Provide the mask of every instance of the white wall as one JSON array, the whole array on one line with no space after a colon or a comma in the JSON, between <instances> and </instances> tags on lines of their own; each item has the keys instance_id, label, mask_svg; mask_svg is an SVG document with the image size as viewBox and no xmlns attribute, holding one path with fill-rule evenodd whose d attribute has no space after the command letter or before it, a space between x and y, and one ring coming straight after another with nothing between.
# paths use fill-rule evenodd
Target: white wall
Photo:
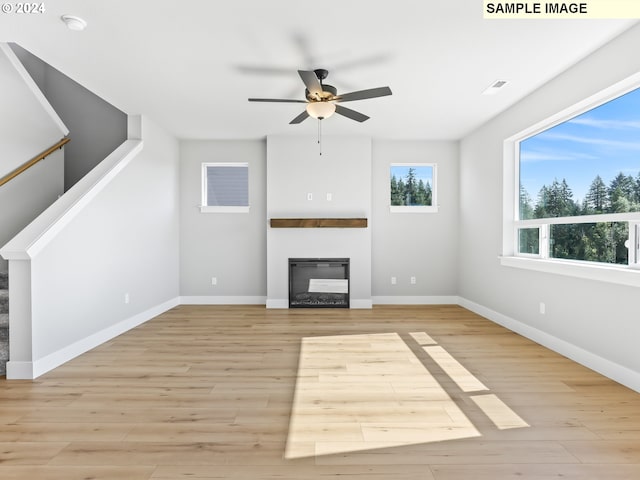
<instances>
[{"instance_id":1,"label":"white wall","mask_svg":"<svg viewBox=\"0 0 640 480\"><path fill-rule=\"evenodd\" d=\"M264 302L266 290L266 144L264 140L228 141L199 141L185 140L180 143L180 195L181 225L180 250L180 293L186 303ZM201 165L205 162L245 162L249 164L249 213L201 213L199 207L201 203ZM217 285L212 285L211 277L217 277Z\"/></svg>"},{"instance_id":2,"label":"white wall","mask_svg":"<svg viewBox=\"0 0 640 480\"><path fill-rule=\"evenodd\" d=\"M49 206L64 192L64 149L59 149L0 188L0 247L7 243L12 237L20 231ZM7 271L7 261L0 257L0 271Z\"/></svg>"},{"instance_id":3,"label":"white wall","mask_svg":"<svg viewBox=\"0 0 640 480\"><path fill-rule=\"evenodd\" d=\"M0 177L5 175L56 143L68 133L58 119L52 119L49 107L32 80L30 84L24 80L28 75L11 50L4 44L0 44L0 86L0 113Z\"/></svg>"},{"instance_id":4,"label":"white wall","mask_svg":"<svg viewBox=\"0 0 640 480\"><path fill-rule=\"evenodd\" d=\"M326 217L357 217L371 219L371 139L364 137L324 136L323 141L323 153L319 155L316 137L304 136L268 136L267 141L267 218ZM311 258L350 258L350 297L352 306L366 307L371 305L371 225L366 228L327 229L309 228L267 228L267 306L284 307L288 306L288 258L302 257ZM332 193L332 201L327 201L327 193ZM308 193L312 193L312 201L307 200Z\"/></svg>"},{"instance_id":5,"label":"white wall","mask_svg":"<svg viewBox=\"0 0 640 480\"><path fill-rule=\"evenodd\" d=\"M504 139L640 71L640 57L630 54L640 43L640 27L634 27L461 141L460 164L460 234L459 291L471 307L518 330L640 390L640 358L637 341L640 336L637 302L638 290L634 288L501 266L498 259L502 246L502 152ZM546 315L539 314L539 302L546 303Z\"/></svg>"},{"instance_id":6,"label":"white wall","mask_svg":"<svg viewBox=\"0 0 640 480\"><path fill-rule=\"evenodd\" d=\"M145 118L142 126L144 149L60 231L31 259L31 311L32 359L37 373L56 365L59 359L67 360L70 352L80 353L84 347L91 348L95 340L108 340L108 332L132 319L138 319L147 312L157 313L157 307L177 300L179 271L178 141ZM12 362L23 362L28 359L15 358L12 351ZM125 294L129 294L130 303L125 303Z\"/></svg>"},{"instance_id":7,"label":"white wall","mask_svg":"<svg viewBox=\"0 0 640 480\"><path fill-rule=\"evenodd\" d=\"M58 117L53 118L51 109L15 55L7 45L0 44L0 113L0 177L9 173L59 141L67 132ZM58 150L31 168L0 187L0 248L62 194L64 190L64 150ZM7 261L0 257L0 271L7 271Z\"/></svg>"},{"instance_id":8,"label":"white wall","mask_svg":"<svg viewBox=\"0 0 640 480\"><path fill-rule=\"evenodd\" d=\"M377 140L373 142L373 156L372 289L375 303L449 303L457 295L458 257L458 225L459 193L458 142ZM437 163L437 213L389 213L390 200L389 173L391 163ZM409 284L412 276L416 276L416 285ZM397 279L396 285L391 284L391 276Z\"/></svg>"}]
</instances>

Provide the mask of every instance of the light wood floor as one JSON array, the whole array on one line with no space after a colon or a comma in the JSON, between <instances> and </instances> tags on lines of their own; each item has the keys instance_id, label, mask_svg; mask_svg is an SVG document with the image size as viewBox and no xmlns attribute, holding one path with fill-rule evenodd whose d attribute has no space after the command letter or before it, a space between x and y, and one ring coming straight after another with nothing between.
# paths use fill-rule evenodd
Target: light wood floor
<instances>
[{"instance_id":1,"label":"light wood floor","mask_svg":"<svg viewBox=\"0 0 640 480\"><path fill-rule=\"evenodd\" d=\"M263 307L181 306L33 381L0 381L0 479L87 479L339 479L441 480L552 479L640 479L640 395L457 306L377 307L372 310L267 310Z\"/></svg>"}]
</instances>

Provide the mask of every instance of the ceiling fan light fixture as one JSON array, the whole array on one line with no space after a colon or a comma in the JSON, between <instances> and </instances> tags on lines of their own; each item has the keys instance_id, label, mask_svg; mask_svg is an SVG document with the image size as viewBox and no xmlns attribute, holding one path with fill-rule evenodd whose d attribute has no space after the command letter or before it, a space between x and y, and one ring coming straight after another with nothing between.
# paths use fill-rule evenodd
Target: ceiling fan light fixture
<instances>
[{"instance_id":1,"label":"ceiling fan light fixture","mask_svg":"<svg viewBox=\"0 0 640 480\"><path fill-rule=\"evenodd\" d=\"M323 101L317 102L311 102L307 104L306 109L307 112L311 117L319 119L325 119L330 117L335 113L336 107L334 103Z\"/></svg>"}]
</instances>

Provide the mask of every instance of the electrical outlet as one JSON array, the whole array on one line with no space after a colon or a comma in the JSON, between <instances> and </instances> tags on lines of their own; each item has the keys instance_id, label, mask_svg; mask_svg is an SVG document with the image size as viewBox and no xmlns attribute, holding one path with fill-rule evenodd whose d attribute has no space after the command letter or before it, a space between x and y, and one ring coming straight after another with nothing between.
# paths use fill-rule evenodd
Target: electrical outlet
<instances>
[{"instance_id":1,"label":"electrical outlet","mask_svg":"<svg viewBox=\"0 0 640 480\"><path fill-rule=\"evenodd\" d=\"M211 285L215 286L216 284L217 286L217 277L211 277Z\"/></svg>"},{"instance_id":2,"label":"electrical outlet","mask_svg":"<svg viewBox=\"0 0 640 480\"><path fill-rule=\"evenodd\" d=\"M332 201L332 193L327 193L326 196L326 200L328 201Z\"/></svg>"},{"instance_id":3,"label":"electrical outlet","mask_svg":"<svg viewBox=\"0 0 640 480\"><path fill-rule=\"evenodd\" d=\"M392 285L396 285L397 283L397 278L394 276L392 276L391 279L391 283Z\"/></svg>"},{"instance_id":4,"label":"electrical outlet","mask_svg":"<svg viewBox=\"0 0 640 480\"><path fill-rule=\"evenodd\" d=\"M545 303L541 302L539 304L539 313L543 315L546 313L546 307Z\"/></svg>"},{"instance_id":5,"label":"electrical outlet","mask_svg":"<svg viewBox=\"0 0 640 480\"><path fill-rule=\"evenodd\" d=\"M307 199L308 201L312 201L313 199L313 194L311 193L307 193Z\"/></svg>"},{"instance_id":6,"label":"electrical outlet","mask_svg":"<svg viewBox=\"0 0 640 480\"><path fill-rule=\"evenodd\" d=\"M125 304L129 304L130 302L130 297L129 293L125 293L124 296L124 302Z\"/></svg>"},{"instance_id":7,"label":"electrical outlet","mask_svg":"<svg viewBox=\"0 0 640 480\"><path fill-rule=\"evenodd\" d=\"M417 284L416 283L416 278L417 277L414 276L410 277L410 283L413 285Z\"/></svg>"}]
</instances>

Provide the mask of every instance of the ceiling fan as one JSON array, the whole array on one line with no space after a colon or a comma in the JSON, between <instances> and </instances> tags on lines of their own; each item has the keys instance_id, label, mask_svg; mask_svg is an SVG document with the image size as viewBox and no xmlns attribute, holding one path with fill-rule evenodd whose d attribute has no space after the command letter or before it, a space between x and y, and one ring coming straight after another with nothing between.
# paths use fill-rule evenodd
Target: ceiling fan
<instances>
[{"instance_id":1,"label":"ceiling fan","mask_svg":"<svg viewBox=\"0 0 640 480\"><path fill-rule=\"evenodd\" d=\"M318 69L311 71L297 70L305 86L305 94L306 100L288 99L248 98L250 102L300 103L306 103L306 109L289 123L297 125L310 116L321 120L327 118L336 113L359 122L363 122L371 118L354 110L335 104L345 102L386 96L393 94L388 86L357 91L338 95L336 87L327 84L323 84L323 80L327 78L329 72L324 69Z\"/></svg>"}]
</instances>

